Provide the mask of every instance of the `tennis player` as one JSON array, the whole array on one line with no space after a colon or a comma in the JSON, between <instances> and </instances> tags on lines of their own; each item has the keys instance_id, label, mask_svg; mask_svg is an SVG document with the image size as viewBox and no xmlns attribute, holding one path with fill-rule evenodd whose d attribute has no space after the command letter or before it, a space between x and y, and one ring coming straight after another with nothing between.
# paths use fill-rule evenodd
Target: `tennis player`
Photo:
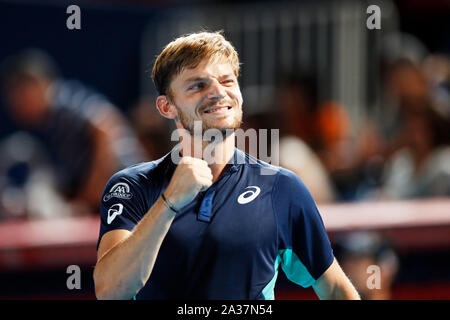
<instances>
[{"instance_id":1,"label":"tennis player","mask_svg":"<svg viewBox=\"0 0 450 320\"><path fill-rule=\"evenodd\" d=\"M238 82L239 62L235 49L220 33L200 32L181 37L168 44L157 58L152 71L152 77L159 93L156 104L161 116L175 120L178 129L188 132L177 147L161 159L132 166L115 174L106 185L101 201L101 222L98 246L98 260L94 271L95 291L98 299L274 299L274 288L280 266L291 281L304 287L313 287L319 299L359 299L359 295L336 261L323 223L314 201L302 181L290 171L255 159L235 147L235 133L229 133L241 125L243 100ZM201 121L202 130L216 129L224 133L213 153L214 161L207 161L195 152L194 144L201 143L204 152L210 144L194 134L195 121Z\"/></svg>"}]
</instances>

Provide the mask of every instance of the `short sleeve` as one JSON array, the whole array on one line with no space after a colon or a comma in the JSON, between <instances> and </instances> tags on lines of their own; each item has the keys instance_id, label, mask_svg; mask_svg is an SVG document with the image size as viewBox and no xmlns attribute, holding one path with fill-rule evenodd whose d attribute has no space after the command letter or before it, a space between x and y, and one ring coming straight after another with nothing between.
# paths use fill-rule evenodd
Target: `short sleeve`
<instances>
[{"instance_id":1,"label":"short sleeve","mask_svg":"<svg viewBox=\"0 0 450 320\"><path fill-rule=\"evenodd\" d=\"M131 231L140 220L146 212L144 197L141 186L139 184L135 179L122 173L117 173L109 180L102 195L100 209L101 219L99 235L97 246L97 250L101 239L104 234L110 231L118 229L123 229Z\"/></svg>"},{"instance_id":2,"label":"short sleeve","mask_svg":"<svg viewBox=\"0 0 450 320\"><path fill-rule=\"evenodd\" d=\"M326 271L333 261L334 257L332 248L324 225L318 209L310 193L299 177L289 170L281 169L277 177L272 195L278 230L278 251L280 264L288 279L304 287L308 287L314 284L317 279Z\"/></svg>"}]
</instances>

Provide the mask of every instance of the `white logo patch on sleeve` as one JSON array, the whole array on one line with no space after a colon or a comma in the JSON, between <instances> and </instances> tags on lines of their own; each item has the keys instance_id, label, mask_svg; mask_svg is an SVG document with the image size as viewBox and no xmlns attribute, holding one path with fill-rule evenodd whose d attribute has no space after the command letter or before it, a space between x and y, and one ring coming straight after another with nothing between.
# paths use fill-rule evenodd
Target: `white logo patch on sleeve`
<instances>
[{"instance_id":1,"label":"white logo patch on sleeve","mask_svg":"<svg viewBox=\"0 0 450 320\"><path fill-rule=\"evenodd\" d=\"M123 210L123 205L119 203L117 204L112 205L108 211L107 223L109 224L113 223L112 222L116 217L117 216L121 214Z\"/></svg>"},{"instance_id":2,"label":"white logo patch on sleeve","mask_svg":"<svg viewBox=\"0 0 450 320\"><path fill-rule=\"evenodd\" d=\"M248 189L251 188L255 190L250 190L246 191L239 196L237 200L239 204L246 204L254 200L259 194L261 190L259 187L255 186L249 186L244 189Z\"/></svg>"},{"instance_id":3,"label":"white logo patch on sleeve","mask_svg":"<svg viewBox=\"0 0 450 320\"><path fill-rule=\"evenodd\" d=\"M131 199L133 195L130 191L130 188L128 184L123 182L120 182L116 184L110 189L108 194L107 194L103 197L103 201L107 202L108 201L113 197L121 199L127 200Z\"/></svg>"}]
</instances>

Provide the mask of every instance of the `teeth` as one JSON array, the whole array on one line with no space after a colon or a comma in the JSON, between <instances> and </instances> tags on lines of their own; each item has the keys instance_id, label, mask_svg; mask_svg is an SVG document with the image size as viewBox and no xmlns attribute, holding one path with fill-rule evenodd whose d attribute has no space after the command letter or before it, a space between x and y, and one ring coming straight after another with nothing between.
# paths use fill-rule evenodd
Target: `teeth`
<instances>
[{"instance_id":1,"label":"teeth","mask_svg":"<svg viewBox=\"0 0 450 320\"><path fill-rule=\"evenodd\" d=\"M217 110L224 108L230 109L230 107L217 107L209 109L208 109L204 112L207 113L215 112Z\"/></svg>"}]
</instances>

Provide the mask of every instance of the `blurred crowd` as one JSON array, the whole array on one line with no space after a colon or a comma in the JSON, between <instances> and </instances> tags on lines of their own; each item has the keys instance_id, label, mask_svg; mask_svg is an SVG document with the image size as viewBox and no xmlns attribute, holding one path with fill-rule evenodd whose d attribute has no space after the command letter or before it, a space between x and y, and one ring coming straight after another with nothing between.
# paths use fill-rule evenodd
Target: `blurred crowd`
<instances>
[{"instance_id":1,"label":"blurred crowd","mask_svg":"<svg viewBox=\"0 0 450 320\"><path fill-rule=\"evenodd\" d=\"M310 75L299 73L285 76L280 80L272 107L267 112L244 114L243 129L280 129L279 164L295 172L304 182L318 203L324 202L414 198L450 195L450 104L449 100L450 60L446 55L432 54L420 60L401 57L383 63L381 84L381 113L370 116L356 126L345 106L338 101L318 99L316 78ZM108 100L105 96L77 80L65 79L51 57L38 49L28 49L2 61L1 82L3 104L18 130L0 140L0 219L23 217L51 217L97 213L100 196L109 177L122 168L139 162L157 159L167 153L175 143L169 140L173 124L159 115L155 107L155 97L143 96L124 112Z\"/></svg>"},{"instance_id":2,"label":"blurred crowd","mask_svg":"<svg viewBox=\"0 0 450 320\"><path fill-rule=\"evenodd\" d=\"M294 171L305 183L317 202L350 201L402 199L450 196L450 57L432 54L420 61L404 57L399 57L383 64L381 87L382 93L381 110L377 113L370 114L361 123L355 124L347 107L338 101L328 100L320 101L317 92L317 81L313 77L297 74L283 77L277 90L277 96L270 112L251 115L244 122L244 128L280 128L279 157L280 165Z\"/></svg>"},{"instance_id":3,"label":"blurred crowd","mask_svg":"<svg viewBox=\"0 0 450 320\"><path fill-rule=\"evenodd\" d=\"M0 217L4 219L10 217L57 217L72 215L92 214L98 212L101 194L106 183L113 174L122 168L145 160L144 151L125 115L104 96L76 80L64 79L51 56L38 49L28 49L9 58L2 63L1 75L2 97L8 112L17 129L14 133L4 138L0 143L1 154L0 171Z\"/></svg>"}]
</instances>

